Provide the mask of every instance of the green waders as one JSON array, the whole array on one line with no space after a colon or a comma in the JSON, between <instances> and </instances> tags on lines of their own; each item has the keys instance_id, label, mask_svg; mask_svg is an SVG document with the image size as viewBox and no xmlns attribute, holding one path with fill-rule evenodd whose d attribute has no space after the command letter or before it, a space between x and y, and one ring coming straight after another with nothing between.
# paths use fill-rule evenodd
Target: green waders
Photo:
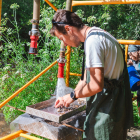
<instances>
[{"instance_id":1,"label":"green waders","mask_svg":"<svg viewBox=\"0 0 140 140\"><path fill-rule=\"evenodd\" d=\"M126 63L124 61L124 70L122 76L117 80L113 79L113 80L104 79L104 87L102 91L92 96L87 98L86 121L85 119L84 127L85 133L84 131L83 138L85 140L125 140L126 138L127 129L129 129L132 125L133 127L133 116L132 101L130 88L129 79ZM91 72L87 71L87 84L90 80L90 73Z\"/></svg>"}]
</instances>

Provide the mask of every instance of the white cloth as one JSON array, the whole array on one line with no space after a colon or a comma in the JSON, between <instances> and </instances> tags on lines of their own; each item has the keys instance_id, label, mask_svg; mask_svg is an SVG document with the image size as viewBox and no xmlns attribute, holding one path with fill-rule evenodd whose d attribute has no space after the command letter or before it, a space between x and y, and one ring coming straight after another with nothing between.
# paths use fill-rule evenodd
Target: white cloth
<instances>
[{"instance_id":1,"label":"white cloth","mask_svg":"<svg viewBox=\"0 0 140 140\"><path fill-rule=\"evenodd\" d=\"M104 77L110 79L119 79L120 75L122 74L124 67L124 63L122 51L121 52L120 46L117 40L111 35L107 32L97 27L93 27L88 31L87 35L88 39L87 37L84 48L85 49L86 61L86 69L88 69L92 67L104 67ZM92 31L95 34L88 37L88 36Z\"/></svg>"}]
</instances>

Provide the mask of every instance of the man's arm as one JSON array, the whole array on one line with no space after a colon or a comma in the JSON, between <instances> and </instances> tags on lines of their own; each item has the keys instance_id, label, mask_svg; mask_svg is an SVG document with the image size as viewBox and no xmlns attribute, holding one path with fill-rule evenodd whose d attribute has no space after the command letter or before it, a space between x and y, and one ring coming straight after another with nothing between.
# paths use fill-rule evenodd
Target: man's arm
<instances>
[{"instance_id":1,"label":"man's arm","mask_svg":"<svg viewBox=\"0 0 140 140\"><path fill-rule=\"evenodd\" d=\"M87 84L86 84L80 88L80 84L82 83L78 83L78 86L75 91L75 97L78 98L88 97L94 95L99 92L102 91L104 84L104 68L98 67L100 68L90 68L90 82ZM68 94L64 96L59 98L56 102L55 105L56 108L61 106L65 106L67 107L74 101L70 96L70 94Z\"/></svg>"},{"instance_id":2,"label":"man's arm","mask_svg":"<svg viewBox=\"0 0 140 140\"><path fill-rule=\"evenodd\" d=\"M80 80L76 86L77 87L73 90L78 91L80 91L86 84L86 71L85 69L84 75L84 79L82 81L80 78Z\"/></svg>"},{"instance_id":3,"label":"man's arm","mask_svg":"<svg viewBox=\"0 0 140 140\"><path fill-rule=\"evenodd\" d=\"M83 87L83 88L78 91L79 90L75 90L75 94L76 98L80 98L87 97L94 95L99 92L102 91L104 84L104 68L100 67L96 68L90 68L90 82Z\"/></svg>"}]
</instances>

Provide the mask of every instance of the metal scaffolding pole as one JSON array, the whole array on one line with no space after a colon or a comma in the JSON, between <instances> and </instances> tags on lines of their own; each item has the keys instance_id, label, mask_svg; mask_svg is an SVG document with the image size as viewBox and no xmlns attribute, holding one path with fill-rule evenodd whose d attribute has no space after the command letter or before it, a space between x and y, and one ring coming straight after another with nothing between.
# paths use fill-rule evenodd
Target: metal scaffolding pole
<instances>
[{"instance_id":1,"label":"metal scaffolding pole","mask_svg":"<svg viewBox=\"0 0 140 140\"><path fill-rule=\"evenodd\" d=\"M66 70L66 86L69 86L69 82L70 70L70 52L67 56ZM67 0L66 5L66 10L72 11L71 10L72 4L72 0ZM71 47L69 46L67 46L67 51L71 52Z\"/></svg>"}]
</instances>

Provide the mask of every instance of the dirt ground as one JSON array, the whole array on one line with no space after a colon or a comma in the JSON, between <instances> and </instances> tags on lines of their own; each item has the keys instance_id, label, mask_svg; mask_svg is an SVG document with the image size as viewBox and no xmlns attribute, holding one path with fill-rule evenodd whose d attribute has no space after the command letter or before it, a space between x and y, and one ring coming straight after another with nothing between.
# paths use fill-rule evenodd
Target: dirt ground
<instances>
[{"instance_id":1,"label":"dirt ground","mask_svg":"<svg viewBox=\"0 0 140 140\"><path fill-rule=\"evenodd\" d=\"M129 130L131 131L128 131L127 136L127 140L140 140L140 127L133 127Z\"/></svg>"},{"instance_id":2,"label":"dirt ground","mask_svg":"<svg viewBox=\"0 0 140 140\"><path fill-rule=\"evenodd\" d=\"M2 111L0 111L0 138L5 136L9 134L10 134L10 128L9 124L6 123L4 118L4 114L3 116ZM127 136L127 140L140 140L140 127L133 127L129 130L131 131L128 131Z\"/></svg>"},{"instance_id":3,"label":"dirt ground","mask_svg":"<svg viewBox=\"0 0 140 140\"><path fill-rule=\"evenodd\" d=\"M4 114L3 116L1 109L0 112L0 138L9 134L10 134L10 129L9 124L6 123L4 118Z\"/></svg>"}]
</instances>

